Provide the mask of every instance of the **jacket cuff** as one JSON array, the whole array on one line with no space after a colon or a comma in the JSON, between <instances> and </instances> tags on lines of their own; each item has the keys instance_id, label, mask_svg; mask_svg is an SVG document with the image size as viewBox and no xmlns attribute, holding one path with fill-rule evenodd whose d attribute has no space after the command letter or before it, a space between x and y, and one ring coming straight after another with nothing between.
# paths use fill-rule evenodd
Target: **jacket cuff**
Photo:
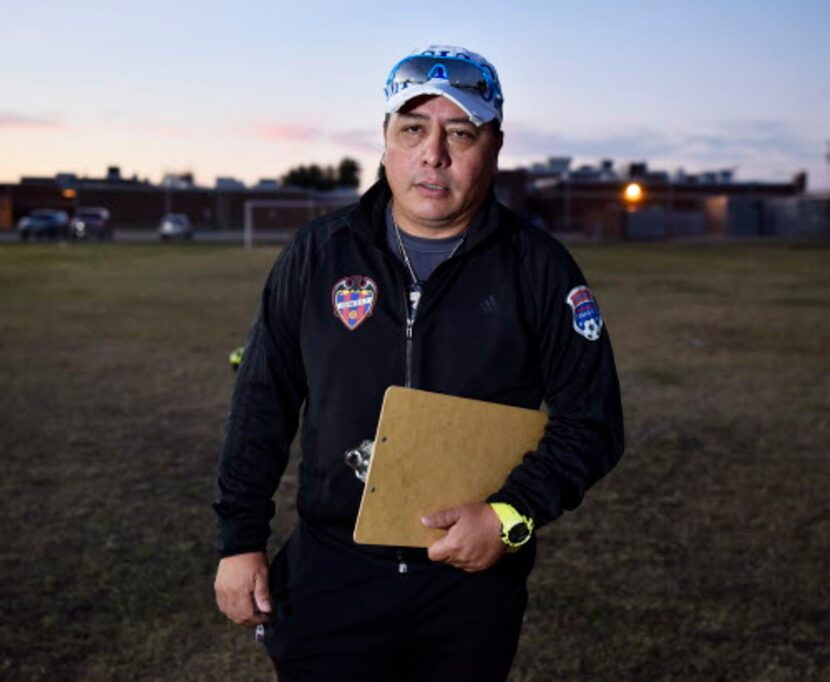
<instances>
[{"instance_id":1,"label":"jacket cuff","mask_svg":"<svg viewBox=\"0 0 830 682\"><path fill-rule=\"evenodd\" d=\"M560 491L548 490L544 500L534 498L533 494L527 494L515 484L509 481L501 488L486 499L486 503L505 503L510 505L521 515L532 519L534 523L534 530L537 530L549 522L560 516L562 512L561 497Z\"/></svg>"},{"instance_id":2,"label":"jacket cuff","mask_svg":"<svg viewBox=\"0 0 830 682\"><path fill-rule=\"evenodd\" d=\"M224 557L253 552L266 552L268 537L249 525L236 523L229 523L226 519L219 522L219 528L216 536L215 547L220 556Z\"/></svg>"},{"instance_id":3,"label":"jacket cuff","mask_svg":"<svg viewBox=\"0 0 830 682\"><path fill-rule=\"evenodd\" d=\"M224 548L217 547L217 550L221 558L224 558L237 555L256 552L266 553L266 548L261 546L236 546L238 547Z\"/></svg>"},{"instance_id":4,"label":"jacket cuff","mask_svg":"<svg viewBox=\"0 0 830 682\"><path fill-rule=\"evenodd\" d=\"M514 508L519 515L533 519L535 524L535 518L531 512L520 500L506 492L503 489L491 495L486 499L486 503L490 504L495 503L500 503L507 504Z\"/></svg>"}]
</instances>

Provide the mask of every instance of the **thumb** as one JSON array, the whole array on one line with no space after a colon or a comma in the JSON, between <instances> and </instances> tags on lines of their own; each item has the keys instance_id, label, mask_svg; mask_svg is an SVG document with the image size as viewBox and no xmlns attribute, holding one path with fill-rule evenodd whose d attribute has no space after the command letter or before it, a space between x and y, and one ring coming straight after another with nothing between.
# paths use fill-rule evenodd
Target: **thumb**
<instances>
[{"instance_id":1,"label":"thumb","mask_svg":"<svg viewBox=\"0 0 830 682\"><path fill-rule=\"evenodd\" d=\"M420 519L423 525L430 528L448 528L455 524L461 517L461 511L459 507L451 507L429 515L424 516Z\"/></svg>"},{"instance_id":2,"label":"thumb","mask_svg":"<svg viewBox=\"0 0 830 682\"><path fill-rule=\"evenodd\" d=\"M270 613L272 609L267 577L267 573L257 572L254 577L254 592L253 594L256 607L261 613Z\"/></svg>"}]
</instances>

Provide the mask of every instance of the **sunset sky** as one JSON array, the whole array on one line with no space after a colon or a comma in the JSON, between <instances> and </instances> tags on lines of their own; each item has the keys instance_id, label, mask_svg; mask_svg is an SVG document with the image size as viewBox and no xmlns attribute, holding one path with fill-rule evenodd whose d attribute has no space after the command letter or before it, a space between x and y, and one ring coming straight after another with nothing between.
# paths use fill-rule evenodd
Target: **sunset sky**
<instances>
[{"instance_id":1,"label":"sunset sky","mask_svg":"<svg viewBox=\"0 0 830 682\"><path fill-rule=\"evenodd\" d=\"M380 154L384 83L390 65L412 50L435 42L462 45L484 54L499 70L505 95L505 143L500 166L509 168L556 156L573 156L577 165L611 157L620 164L646 159L651 167L691 172L735 167L739 179L788 180L797 170L808 170L811 189L830 188L830 174L825 156L830 135L830 4L827 0L635 2L401 2L304 0L300 2L123 2L3 0L0 15L0 182L16 182L22 175L51 175L61 171L101 177L109 164L158 182L165 172L194 171L198 184L213 186L216 176L233 176L251 184L261 177L274 178L298 163L336 164L345 155L356 157L365 168L364 186L373 174Z\"/></svg>"}]
</instances>

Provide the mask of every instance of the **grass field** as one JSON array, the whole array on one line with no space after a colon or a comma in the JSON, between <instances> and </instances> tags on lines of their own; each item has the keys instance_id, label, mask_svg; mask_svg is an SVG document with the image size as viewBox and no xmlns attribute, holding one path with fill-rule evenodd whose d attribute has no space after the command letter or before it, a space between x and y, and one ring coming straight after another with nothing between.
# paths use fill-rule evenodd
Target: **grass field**
<instances>
[{"instance_id":1,"label":"grass field","mask_svg":"<svg viewBox=\"0 0 830 682\"><path fill-rule=\"evenodd\" d=\"M573 248L596 291L616 349L624 395L628 449L619 467L589 494L582 508L543 529L522 641L511 681L520 682L558 680L820 680L830 676L830 314L830 251L825 246L645 244ZM224 621L213 606L212 498L220 438L233 380L226 354L243 341L275 250L210 246L46 245L0 247L0 462L0 680L268 680L272 668L250 634ZM284 537L293 520L291 505L296 483L292 465L280 491L274 544Z\"/></svg>"}]
</instances>

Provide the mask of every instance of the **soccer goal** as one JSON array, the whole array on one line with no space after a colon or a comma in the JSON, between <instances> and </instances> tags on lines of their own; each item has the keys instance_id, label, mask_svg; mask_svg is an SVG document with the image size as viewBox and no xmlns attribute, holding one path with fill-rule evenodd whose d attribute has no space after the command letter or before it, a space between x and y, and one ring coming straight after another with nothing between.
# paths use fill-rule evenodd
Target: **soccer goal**
<instances>
[{"instance_id":1,"label":"soccer goal","mask_svg":"<svg viewBox=\"0 0 830 682\"><path fill-rule=\"evenodd\" d=\"M306 199L264 199L248 200L244 202L243 242L246 249L252 248L255 239L266 241L288 241L297 229L315 218L357 201L358 197L356 193L346 193L329 196L317 196Z\"/></svg>"}]
</instances>

